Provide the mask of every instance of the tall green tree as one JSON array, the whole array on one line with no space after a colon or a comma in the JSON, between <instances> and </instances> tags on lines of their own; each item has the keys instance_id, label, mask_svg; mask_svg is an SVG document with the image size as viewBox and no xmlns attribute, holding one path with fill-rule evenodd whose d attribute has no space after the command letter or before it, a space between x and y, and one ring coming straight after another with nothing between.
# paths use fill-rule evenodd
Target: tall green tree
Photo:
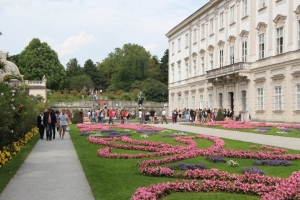
<instances>
[{"instance_id":1,"label":"tall green tree","mask_svg":"<svg viewBox=\"0 0 300 200\"><path fill-rule=\"evenodd\" d=\"M161 58L160 63L160 67L163 79L162 82L167 85L168 85L168 74L169 58L169 51L168 49L164 52L164 56Z\"/></svg>"},{"instance_id":2,"label":"tall green tree","mask_svg":"<svg viewBox=\"0 0 300 200\"><path fill-rule=\"evenodd\" d=\"M91 59L89 59L85 62L83 70L84 74L85 74L90 77L92 81L95 88L96 89L105 89L107 86L106 80L103 75L96 66Z\"/></svg>"},{"instance_id":3,"label":"tall green tree","mask_svg":"<svg viewBox=\"0 0 300 200\"><path fill-rule=\"evenodd\" d=\"M66 65L67 66L66 70L66 74L68 78L76 76L82 75L83 71L83 70L78 62L76 58L72 58Z\"/></svg>"},{"instance_id":4,"label":"tall green tree","mask_svg":"<svg viewBox=\"0 0 300 200\"><path fill-rule=\"evenodd\" d=\"M107 79L109 83L110 87L109 89L115 91L121 90L128 91L131 89L131 85L137 80L144 81L148 76L148 72L147 67L150 57L151 59L151 54L143 47L139 45L135 44L130 44L125 44L122 48L116 48L114 52L110 53L106 59L102 61L103 62L97 65L99 69Z\"/></svg>"},{"instance_id":5,"label":"tall green tree","mask_svg":"<svg viewBox=\"0 0 300 200\"><path fill-rule=\"evenodd\" d=\"M80 76L75 76L70 78L69 81L69 89L72 90L77 90L79 92L84 89L85 90L87 90L94 87L94 85L90 77L86 75L78 75Z\"/></svg>"},{"instance_id":6,"label":"tall green tree","mask_svg":"<svg viewBox=\"0 0 300 200\"><path fill-rule=\"evenodd\" d=\"M57 54L48 44L44 42L43 43L37 38L31 39L31 41L19 55L19 66L20 72L24 75L25 79L32 80L41 80L45 74L47 80L46 85L47 83L47 88L56 90L65 88L66 78L66 72L64 68L60 62Z\"/></svg>"}]
</instances>

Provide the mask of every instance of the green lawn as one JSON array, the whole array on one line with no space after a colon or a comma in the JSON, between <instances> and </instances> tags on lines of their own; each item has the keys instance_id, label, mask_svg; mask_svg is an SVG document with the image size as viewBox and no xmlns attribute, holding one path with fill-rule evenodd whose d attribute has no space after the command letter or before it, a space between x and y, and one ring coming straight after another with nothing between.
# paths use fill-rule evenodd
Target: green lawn
<instances>
[{"instance_id":1,"label":"green lawn","mask_svg":"<svg viewBox=\"0 0 300 200\"><path fill-rule=\"evenodd\" d=\"M103 146L92 144L87 141L87 137L79 136L79 130L73 125L71 125L70 135L76 150L93 193L95 199L108 200L124 200L130 199L130 198L137 188L154 184L165 182L171 182L177 180L178 178L155 177L145 176L140 174L136 163L146 159L113 159L101 158L96 155L99 148L103 148ZM261 199L257 196L253 196L237 194L231 194L219 192L215 193L176 193L163 198L167 200L184 199L218 199L222 200L229 199L252 199ZM205 163L209 169L213 168L217 168L221 171L226 171L230 173L234 173L241 174L240 168L252 166L254 159L234 159L224 158L228 161L233 160L237 161L240 165L239 167L230 167L225 164L227 163L209 163L203 156L182 161L186 163ZM263 170L268 176L283 177L289 177L294 171L298 171L300 168L300 161L292 161L292 165L287 167L256 167ZM239 150L250 149L250 145L256 145L252 143L234 141L228 139L224 139L226 144L225 148L229 148ZM174 141L173 138L162 138L161 134L150 136L147 140L152 141L158 141L175 145L183 145ZM212 142L202 139L197 139L198 148L206 148L212 145ZM132 153L130 154L142 153L139 151L126 150L118 149L113 149L113 153ZM141 141L140 134L134 134L130 137ZM300 151L288 150L288 152L293 154L300 153ZM174 165L176 163L172 163L164 166ZM158 159L156 156L150 159Z\"/></svg>"},{"instance_id":2,"label":"green lawn","mask_svg":"<svg viewBox=\"0 0 300 200\"><path fill-rule=\"evenodd\" d=\"M21 147L21 151L14 156L13 157L11 161L10 161L6 164L0 169L0 194L1 194L9 182L14 176L29 154L33 148L36 144L39 139L39 134L37 134L31 138L25 146Z\"/></svg>"}]
</instances>

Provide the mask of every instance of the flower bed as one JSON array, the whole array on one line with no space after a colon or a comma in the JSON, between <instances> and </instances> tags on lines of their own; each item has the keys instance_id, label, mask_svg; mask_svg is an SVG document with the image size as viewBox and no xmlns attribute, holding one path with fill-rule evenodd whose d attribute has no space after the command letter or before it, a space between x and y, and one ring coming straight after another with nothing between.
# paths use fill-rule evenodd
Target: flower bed
<instances>
[{"instance_id":1,"label":"flower bed","mask_svg":"<svg viewBox=\"0 0 300 200\"><path fill-rule=\"evenodd\" d=\"M14 143L10 145L4 146L2 152L0 149L0 168L1 168L12 159L12 156L16 155L21 150L21 146L23 146L28 143L28 142L32 137L38 133L38 129L36 128L34 128L26 134L25 135L24 137L20 139L16 142L12 142Z\"/></svg>"},{"instance_id":2,"label":"flower bed","mask_svg":"<svg viewBox=\"0 0 300 200\"><path fill-rule=\"evenodd\" d=\"M176 162L201 156L213 158L223 158L221 157L266 160L300 160L300 154L295 155L287 154L285 149L273 147L263 145L259 148L252 146L250 147L256 151L246 150L240 150L224 149L225 143L221 138L211 136L199 135L194 136L179 136L173 137L175 141L185 144L185 146L181 146L143 140L134 140L125 136L121 137L105 138L88 138L89 142L107 146L98 150L98 154L100 157L116 159L128 159L151 158L137 163L140 173L147 176L166 177L171 177L181 179L194 179L190 182L186 180L182 182L178 181L165 183L138 188L130 199L157 199L174 192L210 192L221 191L255 195L259 196L263 199L274 199L281 197L280 199L296 199L299 197L300 179L300 171L295 173L290 177L286 179L266 176L263 171L253 167L243 168L243 175L233 174L213 168L208 170L206 169L184 168L186 172L175 172L173 167L161 167L160 165ZM112 153L112 148L139 150L149 152L132 155ZM215 143L208 148L197 148L196 139L205 139ZM152 158L161 156L168 156L163 158L153 159ZM125 144L115 143L113 141L119 141ZM293 182L292 186L286 185ZM290 189L288 193L284 190ZM197 181L201 179L201 183Z\"/></svg>"},{"instance_id":3,"label":"flower bed","mask_svg":"<svg viewBox=\"0 0 300 200\"><path fill-rule=\"evenodd\" d=\"M260 160L256 160L252 163L255 165L259 165L272 166L288 166L292 164L290 161L284 160L264 160L258 161Z\"/></svg>"}]
</instances>

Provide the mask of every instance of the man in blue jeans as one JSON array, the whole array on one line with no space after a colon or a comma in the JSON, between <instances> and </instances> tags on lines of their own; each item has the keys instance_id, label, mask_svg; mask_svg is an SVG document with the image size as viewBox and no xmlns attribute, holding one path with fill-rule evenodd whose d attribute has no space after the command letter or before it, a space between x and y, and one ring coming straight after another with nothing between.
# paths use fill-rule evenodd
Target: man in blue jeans
<instances>
[{"instance_id":1,"label":"man in blue jeans","mask_svg":"<svg viewBox=\"0 0 300 200\"><path fill-rule=\"evenodd\" d=\"M52 130L54 126L55 128L56 121L56 117L54 112L49 108L47 112L44 113L43 124L45 125L46 131L46 135L47 141L51 141L52 139Z\"/></svg>"}]
</instances>

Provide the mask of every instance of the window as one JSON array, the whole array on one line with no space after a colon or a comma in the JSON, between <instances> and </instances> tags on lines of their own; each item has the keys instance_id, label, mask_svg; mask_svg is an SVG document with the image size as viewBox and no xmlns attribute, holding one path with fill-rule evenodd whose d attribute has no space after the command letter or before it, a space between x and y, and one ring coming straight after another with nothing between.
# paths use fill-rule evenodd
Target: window
<instances>
[{"instance_id":1,"label":"window","mask_svg":"<svg viewBox=\"0 0 300 200\"><path fill-rule=\"evenodd\" d=\"M223 108L223 104L222 106L223 100L223 94L221 93L219 93L219 108Z\"/></svg>"},{"instance_id":2,"label":"window","mask_svg":"<svg viewBox=\"0 0 300 200\"><path fill-rule=\"evenodd\" d=\"M264 102L264 95L263 97L264 93L263 88L258 88L257 91L258 92L257 95L257 103L258 101L257 108L259 110L264 110L264 104L263 106Z\"/></svg>"},{"instance_id":3,"label":"window","mask_svg":"<svg viewBox=\"0 0 300 200\"><path fill-rule=\"evenodd\" d=\"M220 49L220 67L223 67L223 63L224 59L223 54L224 56L223 52L223 48L221 51Z\"/></svg>"},{"instance_id":4,"label":"window","mask_svg":"<svg viewBox=\"0 0 300 200\"><path fill-rule=\"evenodd\" d=\"M204 109L204 96L202 95L200 95L199 107L200 109Z\"/></svg>"},{"instance_id":5,"label":"window","mask_svg":"<svg viewBox=\"0 0 300 200\"><path fill-rule=\"evenodd\" d=\"M300 21L298 21L298 47L300 50Z\"/></svg>"},{"instance_id":6,"label":"window","mask_svg":"<svg viewBox=\"0 0 300 200\"><path fill-rule=\"evenodd\" d=\"M264 8L266 5L265 4L265 0L260 0L260 8Z\"/></svg>"},{"instance_id":7,"label":"window","mask_svg":"<svg viewBox=\"0 0 300 200\"><path fill-rule=\"evenodd\" d=\"M213 108L213 99L212 94L209 94L208 103L208 108L212 108L211 109Z\"/></svg>"},{"instance_id":8,"label":"window","mask_svg":"<svg viewBox=\"0 0 300 200\"><path fill-rule=\"evenodd\" d=\"M192 96L192 109L196 110L195 109L195 96Z\"/></svg>"},{"instance_id":9,"label":"window","mask_svg":"<svg viewBox=\"0 0 300 200\"><path fill-rule=\"evenodd\" d=\"M187 49L188 45L188 34L186 34L185 37L185 46Z\"/></svg>"},{"instance_id":10,"label":"window","mask_svg":"<svg viewBox=\"0 0 300 200\"><path fill-rule=\"evenodd\" d=\"M259 59L261 59L265 57L265 49L264 38L264 34L260 34L262 35L259 35Z\"/></svg>"},{"instance_id":11,"label":"window","mask_svg":"<svg viewBox=\"0 0 300 200\"><path fill-rule=\"evenodd\" d=\"M296 85L296 102L297 106L296 104L296 110L300 110L300 85Z\"/></svg>"},{"instance_id":12,"label":"window","mask_svg":"<svg viewBox=\"0 0 300 200\"><path fill-rule=\"evenodd\" d=\"M188 63L186 61L186 78L188 78Z\"/></svg>"},{"instance_id":13,"label":"window","mask_svg":"<svg viewBox=\"0 0 300 200\"><path fill-rule=\"evenodd\" d=\"M233 23L234 21L234 6L230 7L230 23Z\"/></svg>"},{"instance_id":14,"label":"window","mask_svg":"<svg viewBox=\"0 0 300 200\"><path fill-rule=\"evenodd\" d=\"M181 51L181 38L179 38L178 41L178 51Z\"/></svg>"},{"instance_id":15,"label":"window","mask_svg":"<svg viewBox=\"0 0 300 200\"><path fill-rule=\"evenodd\" d=\"M194 67L193 65L194 71L194 76L198 75L197 74L196 67L196 60L193 60L193 63Z\"/></svg>"},{"instance_id":16,"label":"window","mask_svg":"<svg viewBox=\"0 0 300 200\"><path fill-rule=\"evenodd\" d=\"M181 110L181 98L179 96L178 101L178 106L177 104L179 110L180 108Z\"/></svg>"},{"instance_id":17,"label":"window","mask_svg":"<svg viewBox=\"0 0 300 200\"><path fill-rule=\"evenodd\" d=\"M277 54L279 54L283 53L283 27L279 28L277 30Z\"/></svg>"},{"instance_id":18,"label":"window","mask_svg":"<svg viewBox=\"0 0 300 200\"><path fill-rule=\"evenodd\" d=\"M243 17L247 16L248 14L247 2L249 2L247 0L243 0Z\"/></svg>"},{"instance_id":19,"label":"window","mask_svg":"<svg viewBox=\"0 0 300 200\"><path fill-rule=\"evenodd\" d=\"M204 57L201 57L201 62L202 74L206 73L205 72L204 65Z\"/></svg>"},{"instance_id":20,"label":"window","mask_svg":"<svg viewBox=\"0 0 300 200\"><path fill-rule=\"evenodd\" d=\"M243 41L242 44L242 62L247 62L247 41Z\"/></svg>"},{"instance_id":21,"label":"window","mask_svg":"<svg viewBox=\"0 0 300 200\"><path fill-rule=\"evenodd\" d=\"M213 54L214 53L210 54L210 64L212 70L213 68Z\"/></svg>"},{"instance_id":22,"label":"window","mask_svg":"<svg viewBox=\"0 0 300 200\"><path fill-rule=\"evenodd\" d=\"M172 54L174 54L174 42L172 42Z\"/></svg>"},{"instance_id":23,"label":"window","mask_svg":"<svg viewBox=\"0 0 300 200\"><path fill-rule=\"evenodd\" d=\"M275 96L274 94L275 100L275 110L282 110L282 93L281 86L276 86L275 89Z\"/></svg>"},{"instance_id":24,"label":"window","mask_svg":"<svg viewBox=\"0 0 300 200\"><path fill-rule=\"evenodd\" d=\"M201 27L201 39L204 39L205 37L205 24L202 24Z\"/></svg>"},{"instance_id":25,"label":"window","mask_svg":"<svg viewBox=\"0 0 300 200\"><path fill-rule=\"evenodd\" d=\"M220 14L220 29L224 28L224 12L223 12L221 13Z\"/></svg>"},{"instance_id":26,"label":"window","mask_svg":"<svg viewBox=\"0 0 300 200\"><path fill-rule=\"evenodd\" d=\"M197 29L196 28L194 29L193 42L196 43L197 41Z\"/></svg>"},{"instance_id":27,"label":"window","mask_svg":"<svg viewBox=\"0 0 300 200\"><path fill-rule=\"evenodd\" d=\"M246 91L242 91L242 110L245 111L246 111Z\"/></svg>"},{"instance_id":28,"label":"window","mask_svg":"<svg viewBox=\"0 0 300 200\"><path fill-rule=\"evenodd\" d=\"M234 46L230 46L230 64L234 64Z\"/></svg>"},{"instance_id":29,"label":"window","mask_svg":"<svg viewBox=\"0 0 300 200\"><path fill-rule=\"evenodd\" d=\"M214 25L213 21L214 23L214 18L213 18L211 19L210 20L210 34L213 34L214 32L214 26L213 23Z\"/></svg>"},{"instance_id":30,"label":"window","mask_svg":"<svg viewBox=\"0 0 300 200\"><path fill-rule=\"evenodd\" d=\"M184 107L188 108L188 97L185 97L185 100L186 106Z\"/></svg>"}]
</instances>

